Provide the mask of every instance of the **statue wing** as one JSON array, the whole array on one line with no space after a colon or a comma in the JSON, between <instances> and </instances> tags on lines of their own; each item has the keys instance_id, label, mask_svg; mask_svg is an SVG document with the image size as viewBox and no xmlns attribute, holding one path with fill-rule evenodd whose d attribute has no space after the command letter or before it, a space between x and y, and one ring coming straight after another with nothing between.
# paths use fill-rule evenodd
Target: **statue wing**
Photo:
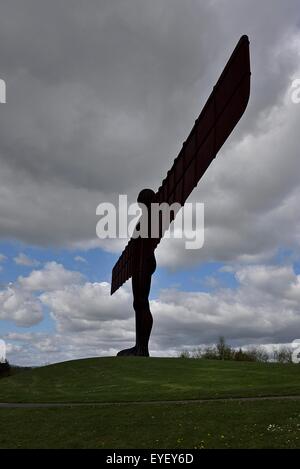
<instances>
[{"instance_id":1,"label":"statue wing","mask_svg":"<svg viewBox=\"0 0 300 469\"><path fill-rule=\"evenodd\" d=\"M249 40L247 36L242 36L239 41L192 129L180 152L158 190L156 194L156 202L161 203L165 202L171 204L176 202L183 206L186 200L196 186L224 143L236 126L247 106L250 94L250 61ZM112 274L111 295L127 280L137 268L137 263L140 256L141 243L139 238L130 240L113 269ZM160 237L152 240L154 250L157 246L164 233Z\"/></svg>"}]
</instances>

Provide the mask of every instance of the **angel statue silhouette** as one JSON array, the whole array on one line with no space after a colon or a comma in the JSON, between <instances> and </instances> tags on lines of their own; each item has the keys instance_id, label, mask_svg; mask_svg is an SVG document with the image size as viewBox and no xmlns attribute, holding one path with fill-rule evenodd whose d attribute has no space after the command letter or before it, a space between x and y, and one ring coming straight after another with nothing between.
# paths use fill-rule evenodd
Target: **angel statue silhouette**
<instances>
[{"instance_id":1,"label":"angel statue silhouette","mask_svg":"<svg viewBox=\"0 0 300 469\"><path fill-rule=\"evenodd\" d=\"M239 41L206 103L183 146L157 192L150 189L144 189L139 193L137 201L141 204L142 214L136 228L138 229L143 217L148 217L148 236L132 236L112 271L111 295L128 279L132 277L133 306L135 313L136 335L136 342L134 346L119 352L117 356L149 356L149 342L153 321L149 303L149 298L152 276L156 269L155 250L167 228L164 224L163 228L160 221L151 219L151 204L169 204L178 203L182 206L205 172L243 115L248 103L250 95L250 61L249 40L247 36L242 36ZM155 221L160 224L159 236L152 237L151 227Z\"/></svg>"}]
</instances>

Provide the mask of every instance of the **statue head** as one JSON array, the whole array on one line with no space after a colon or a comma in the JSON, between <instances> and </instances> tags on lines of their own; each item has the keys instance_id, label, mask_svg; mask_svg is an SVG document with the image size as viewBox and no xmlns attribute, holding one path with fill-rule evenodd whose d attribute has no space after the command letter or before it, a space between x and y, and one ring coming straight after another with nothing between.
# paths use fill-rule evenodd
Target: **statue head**
<instances>
[{"instance_id":1,"label":"statue head","mask_svg":"<svg viewBox=\"0 0 300 469\"><path fill-rule=\"evenodd\" d=\"M138 204L143 204L149 209L151 205L151 204L154 200L155 194L155 192L151 189L146 188L141 191L140 192L137 199Z\"/></svg>"}]
</instances>

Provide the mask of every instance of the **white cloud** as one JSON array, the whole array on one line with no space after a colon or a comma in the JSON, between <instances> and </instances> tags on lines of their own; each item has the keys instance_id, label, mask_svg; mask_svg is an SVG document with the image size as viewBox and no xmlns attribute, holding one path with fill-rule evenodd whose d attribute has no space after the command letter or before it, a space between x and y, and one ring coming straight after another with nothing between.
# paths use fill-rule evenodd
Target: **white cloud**
<instances>
[{"instance_id":1,"label":"white cloud","mask_svg":"<svg viewBox=\"0 0 300 469\"><path fill-rule=\"evenodd\" d=\"M43 315L42 306L39 300L23 290L16 285L10 285L4 290L0 292L0 319L6 320L14 322L18 326L25 327L29 327L38 323L43 319Z\"/></svg>"},{"instance_id":2,"label":"white cloud","mask_svg":"<svg viewBox=\"0 0 300 469\"><path fill-rule=\"evenodd\" d=\"M0 253L0 262L4 262L7 258L7 256L3 255L5 254Z\"/></svg>"},{"instance_id":3,"label":"white cloud","mask_svg":"<svg viewBox=\"0 0 300 469\"><path fill-rule=\"evenodd\" d=\"M287 342L295 339L300 330L300 280L291 267L261 266L254 266L239 269L236 273L236 277L239 283L236 289L220 288L212 293L196 292L182 292L174 290L165 290L157 299L152 301L152 309L155 317L154 330L154 340L157 347L162 348L164 343L166 348L173 348L178 344L195 346L200 343L207 343L216 341L219 335L223 335L231 341L239 345L246 344L253 340L259 343Z\"/></svg>"},{"instance_id":4,"label":"white cloud","mask_svg":"<svg viewBox=\"0 0 300 469\"><path fill-rule=\"evenodd\" d=\"M87 261L84 257L77 255L79 256L75 256L74 259L76 262L87 263Z\"/></svg>"},{"instance_id":5,"label":"white cloud","mask_svg":"<svg viewBox=\"0 0 300 469\"><path fill-rule=\"evenodd\" d=\"M21 265L31 267L35 267L41 264L40 263L38 260L32 259L23 253L19 253L18 256L14 257L14 261L17 265Z\"/></svg>"},{"instance_id":6,"label":"white cloud","mask_svg":"<svg viewBox=\"0 0 300 469\"><path fill-rule=\"evenodd\" d=\"M71 285L83 282L83 277L81 273L74 271L70 271L64 268L64 266L54 261L45 264L44 268L40 270L34 270L26 277L20 276L18 279L19 284L24 290L33 291L39 291L41 290L45 291L58 290L63 288L67 285Z\"/></svg>"},{"instance_id":7,"label":"white cloud","mask_svg":"<svg viewBox=\"0 0 300 469\"><path fill-rule=\"evenodd\" d=\"M236 273L236 277L242 286L249 288L254 289L262 295L267 296L267 294L272 294L273 298L277 297L282 298L287 294L287 287L290 288L298 283L298 278L295 274L293 268L290 266L275 266L257 265L240 268Z\"/></svg>"},{"instance_id":8,"label":"white cloud","mask_svg":"<svg viewBox=\"0 0 300 469\"><path fill-rule=\"evenodd\" d=\"M46 292L40 295L41 301L49 307L53 318L56 322L57 327L60 332L70 331L91 330L106 327L105 322L109 322L109 327L113 327L114 321L125 321L132 316L131 295L127 288L122 288L112 296L110 294L110 284L105 282L99 283L92 283L88 282L80 286L69 285L57 291L52 291Z\"/></svg>"},{"instance_id":9,"label":"white cloud","mask_svg":"<svg viewBox=\"0 0 300 469\"><path fill-rule=\"evenodd\" d=\"M192 292L167 289L160 292L159 296L151 301L151 307L154 318L154 326L150 344L152 355L171 355L183 347L192 347L217 341L219 335L224 335L229 342L236 346L246 345L252 343L263 344L288 343L295 339L300 328L300 279L291 266L281 266L254 265L238 268L235 273L238 285L234 290L217 285L213 293L197 291ZM115 354L118 350L132 344L134 340L134 316L131 293L128 287L122 287L115 295L111 296L109 283L93 283L87 282L80 285L67 285L63 288L42 293L39 298L42 304L49 308L56 325L56 334L48 336L55 341L58 354L52 356L63 358L74 356ZM12 340L18 341L20 337L11 335ZM55 347L47 342L45 346ZM26 336L24 342L29 341Z\"/></svg>"},{"instance_id":10,"label":"white cloud","mask_svg":"<svg viewBox=\"0 0 300 469\"><path fill-rule=\"evenodd\" d=\"M84 281L84 278L80 272L66 270L64 266L53 261L46 263L42 270L34 270L26 277L20 276L15 283L11 283L4 289L0 293L0 318L14 322L18 326L29 327L42 321L43 317L43 305L39 298L34 296L34 292L48 292L54 289L58 295L60 290L70 286L76 291Z\"/></svg>"}]
</instances>

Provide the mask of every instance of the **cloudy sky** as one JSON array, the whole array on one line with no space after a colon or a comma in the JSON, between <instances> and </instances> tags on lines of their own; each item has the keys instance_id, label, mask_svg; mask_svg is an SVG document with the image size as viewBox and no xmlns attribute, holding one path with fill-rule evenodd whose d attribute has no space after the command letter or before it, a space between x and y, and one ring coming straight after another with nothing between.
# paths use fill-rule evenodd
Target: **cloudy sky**
<instances>
[{"instance_id":1,"label":"cloudy sky","mask_svg":"<svg viewBox=\"0 0 300 469\"><path fill-rule=\"evenodd\" d=\"M249 105L243 118L189 199L205 203L205 242L202 250L185 250L183 241L163 240L157 251L158 268L154 276L151 297L154 326L150 346L152 356L175 355L181 349L215 342L221 333L233 345L264 344L286 344L300 337L300 221L299 214L300 178L299 137L300 105L292 101L292 82L300 77L300 0L294 0L142 0L67 0L1 0L0 33L0 76L7 84L7 103L0 106L0 337L6 341L9 361L20 364L39 364L80 357L114 354L134 341L134 327L130 281L112 297L109 293L110 271L126 242L102 241L96 237L96 207L102 201L116 201L118 194L127 194L132 203L142 187L157 188L175 158L240 36L248 33L251 44L252 85Z\"/></svg>"}]
</instances>

